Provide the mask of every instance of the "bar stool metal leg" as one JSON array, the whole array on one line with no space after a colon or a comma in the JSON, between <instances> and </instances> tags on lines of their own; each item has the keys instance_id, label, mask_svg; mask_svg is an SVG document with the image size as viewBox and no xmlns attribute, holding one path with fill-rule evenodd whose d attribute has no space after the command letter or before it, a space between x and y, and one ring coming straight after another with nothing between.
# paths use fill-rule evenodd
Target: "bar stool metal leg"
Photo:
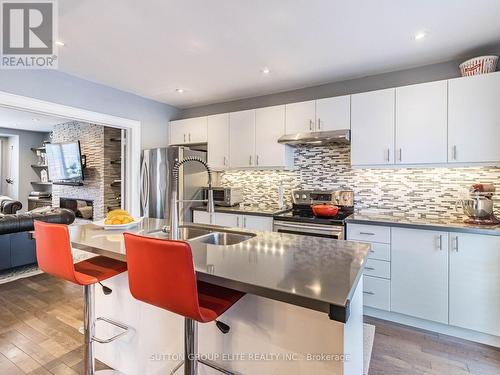
<instances>
[{"instance_id":1,"label":"bar stool metal leg","mask_svg":"<svg viewBox=\"0 0 500 375\"><path fill-rule=\"evenodd\" d=\"M84 375L124 375L120 372L115 370L105 370L95 371L94 341L102 343L109 343L122 336L128 332L128 327L124 325L105 318L99 318L96 320L102 320L119 328L122 329L122 332L108 339L100 339L95 336L95 284L84 286Z\"/></svg>"}]
</instances>

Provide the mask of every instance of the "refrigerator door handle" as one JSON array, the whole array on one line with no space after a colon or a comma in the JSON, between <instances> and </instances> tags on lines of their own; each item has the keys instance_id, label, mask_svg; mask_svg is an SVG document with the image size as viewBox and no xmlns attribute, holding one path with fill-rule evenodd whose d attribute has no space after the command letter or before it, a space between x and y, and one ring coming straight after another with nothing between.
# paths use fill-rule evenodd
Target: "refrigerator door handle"
<instances>
[{"instance_id":1,"label":"refrigerator door handle","mask_svg":"<svg viewBox=\"0 0 500 375\"><path fill-rule=\"evenodd\" d=\"M143 213L144 216L147 216L146 210L149 202L148 203L149 197L149 175L146 160L144 157L141 168L141 197Z\"/></svg>"}]
</instances>

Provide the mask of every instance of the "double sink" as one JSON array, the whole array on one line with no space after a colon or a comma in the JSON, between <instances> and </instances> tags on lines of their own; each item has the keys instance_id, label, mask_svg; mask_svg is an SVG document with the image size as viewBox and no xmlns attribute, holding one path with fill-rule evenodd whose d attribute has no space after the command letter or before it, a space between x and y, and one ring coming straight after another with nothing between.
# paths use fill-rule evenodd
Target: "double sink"
<instances>
[{"instance_id":1,"label":"double sink","mask_svg":"<svg viewBox=\"0 0 500 375\"><path fill-rule=\"evenodd\" d=\"M223 246L234 245L248 240L256 236L255 234L247 232L242 232L227 230L221 228L207 227L198 225L194 226L188 225L183 225L179 227L179 240L181 240L206 244ZM147 233L147 236L155 238L169 239L169 228L162 228L164 229L152 231Z\"/></svg>"}]
</instances>

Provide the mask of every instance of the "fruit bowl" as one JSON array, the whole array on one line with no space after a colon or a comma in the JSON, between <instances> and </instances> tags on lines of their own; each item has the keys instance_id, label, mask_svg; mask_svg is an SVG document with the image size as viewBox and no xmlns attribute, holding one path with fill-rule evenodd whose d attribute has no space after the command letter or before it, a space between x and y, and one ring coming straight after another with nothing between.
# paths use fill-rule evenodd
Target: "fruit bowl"
<instances>
[{"instance_id":1,"label":"fruit bowl","mask_svg":"<svg viewBox=\"0 0 500 375\"><path fill-rule=\"evenodd\" d=\"M122 230L129 229L138 225L143 220L143 216L138 218L133 218L133 221L129 223L123 224L105 224L105 219L93 222L93 224L104 229L105 230Z\"/></svg>"}]
</instances>

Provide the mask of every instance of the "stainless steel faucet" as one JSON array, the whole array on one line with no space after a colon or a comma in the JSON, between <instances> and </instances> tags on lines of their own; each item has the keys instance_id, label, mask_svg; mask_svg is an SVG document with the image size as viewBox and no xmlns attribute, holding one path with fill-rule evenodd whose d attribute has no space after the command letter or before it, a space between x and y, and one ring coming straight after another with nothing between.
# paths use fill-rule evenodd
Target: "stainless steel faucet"
<instances>
[{"instance_id":1,"label":"stainless steel faucet","mask_svg":"<svg viewBox=\"0 0 500 375\"><path fill-rule=\"evenodd\" d=\"M192 200L194 201L207 202L207 212L211 213L215 212L212 183L212 171L208 164L202 159L198 157L187 157L175 163L172 170L172 178L173 178L170 207L170 239L175 240L179 240L179 221L180 221L178 205L179 201L178 196L179 168L184 164L188 162L197 162L202 164L206 168L208 175L208 200ZM186 203L186 200L182 201Z\"/></svg>"}]
</instances>

